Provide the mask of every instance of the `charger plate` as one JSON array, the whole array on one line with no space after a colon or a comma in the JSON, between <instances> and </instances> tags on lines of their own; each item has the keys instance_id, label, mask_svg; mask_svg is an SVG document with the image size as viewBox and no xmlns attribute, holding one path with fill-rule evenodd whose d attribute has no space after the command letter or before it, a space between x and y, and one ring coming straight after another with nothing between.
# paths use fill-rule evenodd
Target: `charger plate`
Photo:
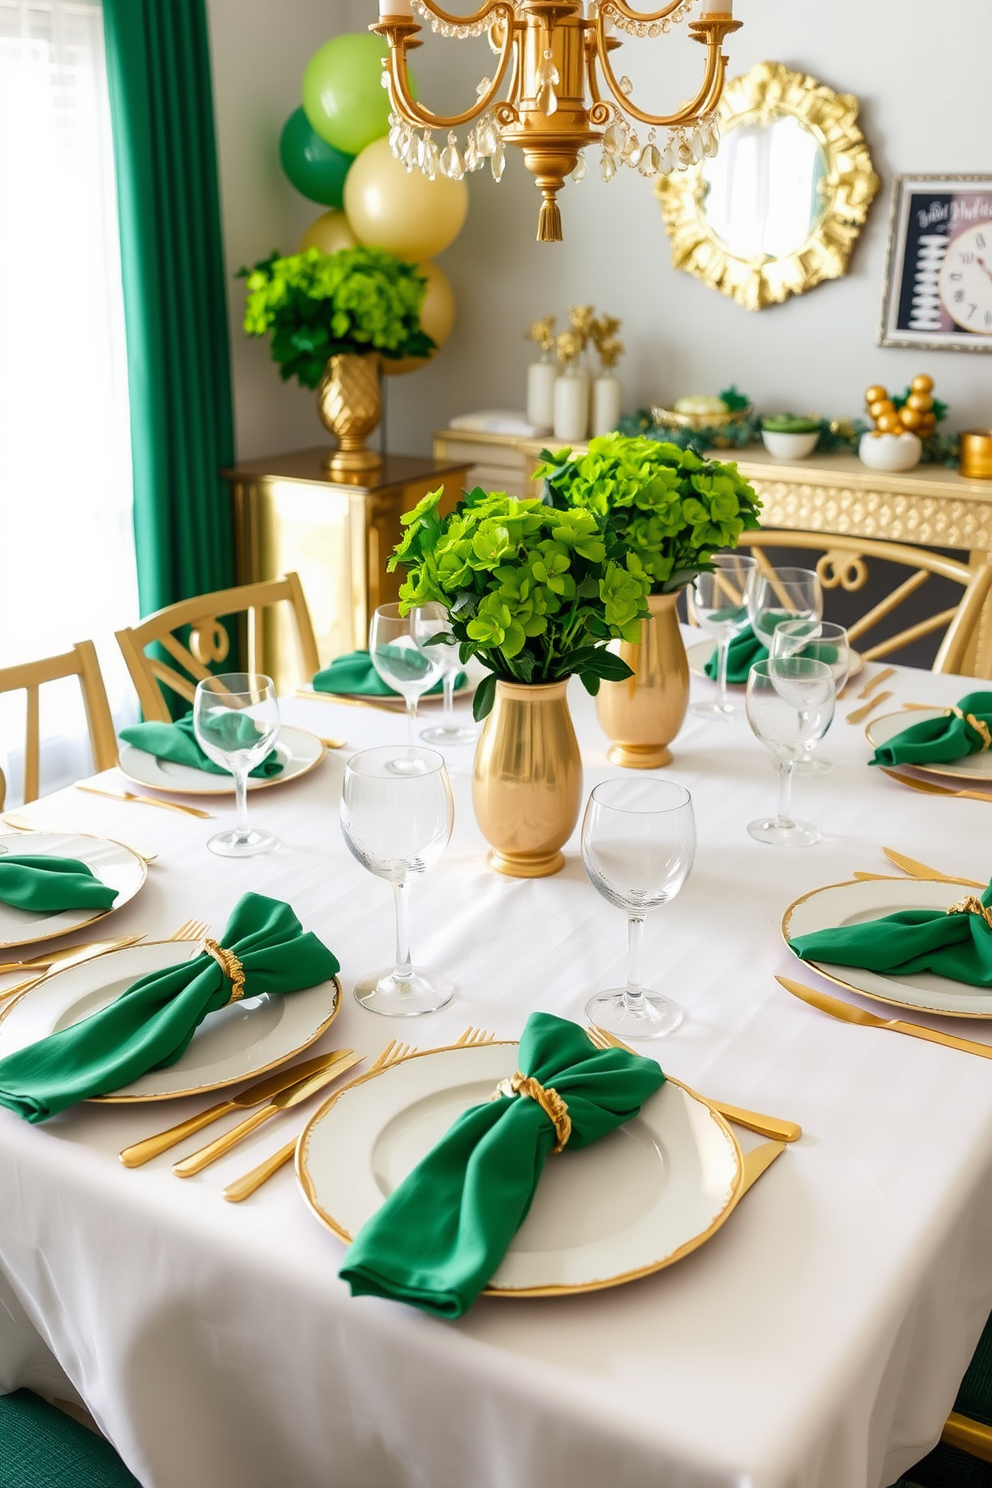
<instances>
[{"instance_id":1,"label":"charger plate","mask_svg":"<svg viewBox=\"0 0 992 1488\"><path fill-rule=\"evenodd\" d=\"M119 767L124 775L135 784L176 793L210 795L233 794L235 788L232 775L218 775L157 757L133 745L120 741L119 746ZM248 787L249 792L285 783L306 774L318 764L327 750L319 738L305 730L282 724L274 748L284 768L279 775L266 778L249 778Z\"/></svg>"},{"instance_id":2,"label":"charger plate","mask_svg":"<svg viewBox=\"0 0 992 1488\"><path fill-rule=\"evenodd\" d=\"M716 640L711 637L687 646L687 654L690 670L695 675L708 678L705 669L716 649ZM863 656L859 652L851 650L851 668L844 685L863 670L865 664ZM747 683L728 682L728 689L744 690Z\"/></svg>"},{"instance_id":3,"label":"charger plate","mask_svg":"<svg viewBox=\"0 0 992 1488\"><path fill-rule=\"evenodd\" d=\"M968 892L962 885L932 880L858 880L820 888L795 900L784 913L781 930L788 944L794 937L836 926L856 924L908 909L947 910ZM918 973L897 978L862 968L803 960L803 966L811 966L838 985L872 999L900 1006L955 1017L992 1018L992 991L929 973Z\"/></svg>"},{"instance_id":4,"label":"charger plate","mask_svg":"<svg viewBox=\"0 0 992 1488\"><path fill-rule=\"evenodd\" d=\"M992 785L992 750L984 750L952 762L892 766L896 769L910 769L919 776L951 777L957 779L976 780L986 785ZM947 716L944 708L936 707L928 710L918 709L882 715L866 726L866 737L874 749L888 742L895 736L915 724L939 719Z\"/></svg>"},{"instance_id":5,"label":"charger plate","mask_svg":"<svg viewBox=\"0 0 992 1488\"><path fill-rule=\"evenodd\" d=\"M105 918L133 898L144 883L148 865L131 850L118 842L87 834L32 831L0 836L0 855L13 854L47 855L74 858L84 862L101 881L117 890L117 898L111 908L94 912L87 909L67 910L52 914L22 909L0 902L0 950L51 939L85 927Z\"/></svg>"},{"instance_id":6,"label":"charger plate","mask_svg":"<svg viewBox=\"0 0 992 1488\"><path fill-rule=\"evenodd\" d=\"M341 1001L341 983L337 978L285 996L270 994L244 998L207 1016L198 1027L187 1050L174 1065L149 1072L114 1093L96 1099L109 1103L156 1101L209 1092L278 1067L318 1039L337 1015ZM200 953L200 942L146 942L109 953L50 975L16 999L0 1017L0 1058L75 1023L117 999L139 977L193 958Z\"/></svg>"},{"instance_id":7,"label":"charger plate","mask_svg":"<svg viewBox=\"0 0 992 1488\"><path fill-rule=\"evenodd\" d=\"M723 1224L746 1187L740 1147L726 1122L694 1093L670 1078L645 1104L637 1117L588 1147L548 1158L530 1211L486 1292L491 1295L540 1296L585 1292L621 1284L666 1267L705 1243ZM353 1083L327 1100L304 1129L297 1151L297 1173L306 1201L319 1220L347 1243L466 1108L490 1099L497 1083L518 1068L518 1044L512 1042L426 1051Z\"/></svg>"}]
</instances>

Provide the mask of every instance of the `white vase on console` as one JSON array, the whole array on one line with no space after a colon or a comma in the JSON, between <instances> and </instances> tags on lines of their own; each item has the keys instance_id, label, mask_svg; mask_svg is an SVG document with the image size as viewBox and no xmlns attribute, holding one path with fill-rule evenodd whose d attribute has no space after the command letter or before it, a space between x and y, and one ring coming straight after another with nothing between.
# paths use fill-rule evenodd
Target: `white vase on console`
<instances>
[{"instance_id":1,"label":"white vase on console","mask_svg":"<svg viewBox=\"0 0 992 1488\"><path fill-rule=\"evenodd\" d=\"M571 444L584 441L587 435L589 414L589 383L576 366L570 366L555 382L553 432L556 440Z\"/></svg>"},{"instance_id":2,"label":"white vase on console","mask_svg":"<svg viewBox=\"0 0 992 1488\"><path fill-rule=\"evenodd\" d=\"M605 435L614 431L621 417L623 400L623 386L619 379L609 373L596 378L592 386L592 402L591 435L595 437Z\"/></svg>"},{"instance_id":3,"label":"white vase on console","mask_svg":"<svg viewBox=\"0 0 992 1488\"><path fill-rule=\"evenodd\" d=\"M538 433L546 433L552 430L554 419L554 389L559 376L559 370L556 364L548 358L544 358L530 364L527 370L527 419Z\"/></svg>"}]
</instances>

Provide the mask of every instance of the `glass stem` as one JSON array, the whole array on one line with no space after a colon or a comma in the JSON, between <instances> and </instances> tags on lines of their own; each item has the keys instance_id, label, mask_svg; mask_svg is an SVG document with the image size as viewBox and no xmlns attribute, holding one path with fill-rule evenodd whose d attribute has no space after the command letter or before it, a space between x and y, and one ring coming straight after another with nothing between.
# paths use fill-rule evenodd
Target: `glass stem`
<instances>
[{"instance_id":1,"label":"glass stem","mask_svg":"<svg viewBox=\"0 0 992 1488\"><path fill-rule=\"evenodd\" d=\"M418 697L415 695L407 697L406 702L407 706L408 738L408 747L412 748L415 743L415 728L417 713Z\"/></svg>"},{"instance_id":2,"label":"glass stem","mask_svg":"<svg viewBox=\"0 0 992 1488\"><path fill-rule=\"evenodd\" d=\"M643 1004L643 992L641 982L641 960L643 937L644 917L628 916L628 951L627 984L624 990L623 1001L625 1009L629 1011L639 1011Z\"/></svg>"},{"instance_id":3,"label":"glass stem","mask_svg":"<svg viewBox=\"0 0 992 1488\"><path fill-rule=\"evenodd\" d=\"M791 803L793 768L793 761L782 761L779 766L780 776L780 785L778 815L776 825L780 827L792 827L794 824L791 818Z\"/></svg>"},{"instance_id":4,"label":"glass stem","mask_svg":"<svg viewBox=\"0 0 992 1488\"><path fill-rule=\"evenodd\" d=\"M399 982L410 982L413 970L410 951L408 913L408 883L405 879L393 883L396 920L396 943L394 977Z\"/></svg>"},{"instance_id":5,"label":"glass stem","mask_svg":"<svg viewBox=\"0 0 992 1488\"><path fill-rule=\"evenodd\" d=\"M247 807L247 786L248 770L244 768L232 771L235 783L236 813L236 833L239 841L244 842L248 840L249 834Z\"/></svg>"},{"instance_id":6,"label":"glass stem","mask_svg":"<svg viewBox=\"0 0 992 1488\"><path fill-rule=\"evenodd\" d=\"M727 677L729 653L729 637L723 637L719 639L717 648L718 664L717 684L718 688L717 705L724 710L727 706Z\"/></svg>"},{"instance_id":7,"label":"glass stem","mask_svg":"<svg viewBox=\"0 0 992 1488\"><path fill-rule=\"evenodd\" d=\"M454 712L454 692L456 672L444 672L443 679L443 726L447 729L453 729L455 725Z\"/></svg>"}]
</instances>

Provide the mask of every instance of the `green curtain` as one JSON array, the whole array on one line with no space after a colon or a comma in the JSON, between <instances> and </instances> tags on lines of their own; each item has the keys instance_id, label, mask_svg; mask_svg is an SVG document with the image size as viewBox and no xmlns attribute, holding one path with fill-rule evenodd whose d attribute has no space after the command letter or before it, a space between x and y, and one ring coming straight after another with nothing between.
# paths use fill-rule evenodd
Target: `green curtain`
<instances>
[{"instance_id":1,"label":"green curtain","mask_svg":"<svg viewBox=\"0 0 992 1488\"><path fill-rule=\"evenodd\" d=\"M138 588L142 613L234 582L233 533L228 488L217 472L234 457L230 362L213 107L205 0L103 0L108 78L116 170L128 362Z\"/></svg>"}]
</instances>

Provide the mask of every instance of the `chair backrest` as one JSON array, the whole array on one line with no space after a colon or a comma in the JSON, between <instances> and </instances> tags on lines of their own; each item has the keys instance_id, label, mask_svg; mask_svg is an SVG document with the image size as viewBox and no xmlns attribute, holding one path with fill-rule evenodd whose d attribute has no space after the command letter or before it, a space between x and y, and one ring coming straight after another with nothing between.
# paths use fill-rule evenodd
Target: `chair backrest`
<instances>
[{"instance_id":1,"label":"chair backrest","mask_svg":"<svg viewBox=\"0 0 992 1488\"><path fill-rule=\"evenodd\" d=\"M28 802L38 798L40 776L40 708L39 689L45 683L71 676L78 676L84 704L94 765L97 771L109 769L117 763L116 736L97 655L92 641L78 642L68 653L0 669L0 693L26 690L26 728L24 778L24 801ZM5 802L6 782L0 771L0 809Z\"/></svg>"},{"instance_id":2,"label":"chair backrest","mask_svg":"<svg viewBox=\"0 0 992 1488\"><path fill-rule=\"evenodd\" d=\"M188 702L194 699L196 683L211 675L210 664L222 663L229 655L230 639L221 617L237 615L246 617L247 670L262 671L263 610L282 601L290 605L294 618L302 673L307 681L319 668L318 654L309 612L298 575L291 572L281 579L252 583L180 601L149 616L138 625L115 633L147 720L167 722L172 718L163 684ZM147 648L160 646L187 675L155 655L147 655ZM188 646L172 633L189 626Z\"/></svg>"},{"instance_id":3,"label":"chair backrest","mask_svg":"<svg viewBox=\"0 0 992 1488\"><path fill-rule=\"evenodd\" d=\"M855 642L888 617L935 574L960 585L963 591L958 603L930 615L873 644L858 647L866 661L888 656L922 637L944 629L944 635L931 670L938 672L965 672L967 654L992 585L992 564L985 562L969 564L923 548L862 537L772 528L743 533L739 544L751 546L760 567L770 570L774 565L766 550L775 548L806 549L821 553L815 565L824 589L855 593L864 587L869 577L869 558L911 569L911 574L847 628L850 637Z\"/></svg>"}]
</instances>

